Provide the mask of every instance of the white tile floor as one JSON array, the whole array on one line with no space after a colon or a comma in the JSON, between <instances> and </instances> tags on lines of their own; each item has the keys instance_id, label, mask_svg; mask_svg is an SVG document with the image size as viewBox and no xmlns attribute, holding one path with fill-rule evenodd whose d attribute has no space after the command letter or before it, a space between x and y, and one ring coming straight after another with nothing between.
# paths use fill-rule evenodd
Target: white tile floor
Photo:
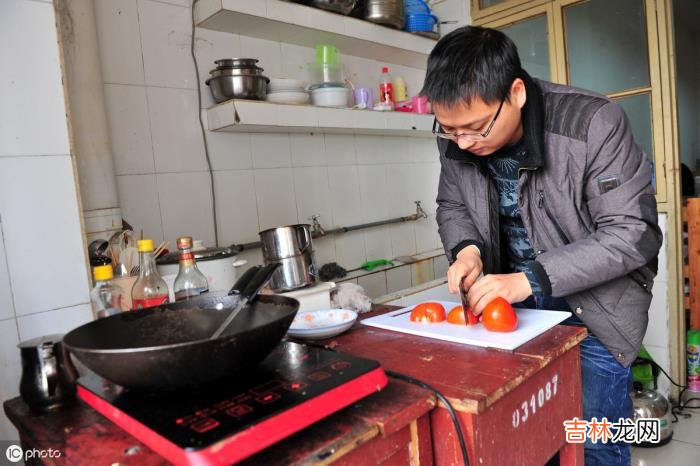
<instances>
[{"instance_id":1,"label":"white tile floor","mask_svg":"<svg viewBox=\"0 0 700 466\"><path fill-rule=\"evenodd\" d=\"M687 419L680 416L678 422L673 424L674 428L673 440L664 446L653 448L639 448L633 447L632 452L632 466L653 466L657 465L690 466L695 466L700 464L700 410L688 410L693 416Z\"/></svg>"}]
</instances>

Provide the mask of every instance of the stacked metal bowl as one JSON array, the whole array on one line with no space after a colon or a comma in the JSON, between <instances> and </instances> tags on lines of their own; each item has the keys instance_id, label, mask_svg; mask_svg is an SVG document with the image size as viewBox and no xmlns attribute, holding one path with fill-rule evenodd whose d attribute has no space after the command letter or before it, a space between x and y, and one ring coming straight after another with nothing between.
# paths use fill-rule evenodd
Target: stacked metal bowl
<instances>
[{"instance_id":1,"label":"stacked metal bowl","mask_svg":"<svg viewBox=\"0 0 700 466\"><path fill-rule=\"evenodd\" d=\"M269 79L262 74L263 68L256 66L259 60L250 58L234 58L232 59L223 59L215 60L216 68L210 71L210 78L205 81L208 86L215 101L219 103L235 98L242 99L265 100Z\"/></svg>"}]
</instances>

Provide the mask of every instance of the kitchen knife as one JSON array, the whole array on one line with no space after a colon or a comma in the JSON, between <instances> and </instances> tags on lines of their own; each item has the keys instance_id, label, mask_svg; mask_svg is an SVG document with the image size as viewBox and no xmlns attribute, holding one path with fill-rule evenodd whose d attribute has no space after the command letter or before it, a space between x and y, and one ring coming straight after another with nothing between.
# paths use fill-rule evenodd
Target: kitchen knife
<instances>
[{"instance_id":1,"label":"kitchen knife","mask_svg":"<svg viewBox=\"0 0 700 466\"><path fill-rule=\"evenodd\" d=\"M459 287L461 301L465 320L466 325L469 326L478 324L478 318L473 312L469 306L467 298L467 291L464 286L464 281L466 277L462 277L460 280Z\"/></svg>"}]
</instances>

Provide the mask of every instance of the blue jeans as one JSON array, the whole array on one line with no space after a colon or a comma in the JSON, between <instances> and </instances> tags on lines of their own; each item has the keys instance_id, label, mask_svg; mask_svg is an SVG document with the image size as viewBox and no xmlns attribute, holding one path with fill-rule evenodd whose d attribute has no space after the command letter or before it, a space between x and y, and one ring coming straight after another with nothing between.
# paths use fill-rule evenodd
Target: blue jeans
<instances>
[{"instance_id":1,"label":"blue jeans","mask_svg":"<svg viewBox=\"0 0 700 466\"><path fill-rule=\"evenodd\" d=\"M580 357L582 382L583 416L588 422L595 416L599 422L604 416L610 422L618 422L618 418L632 418L633 412L632 402L629 393L632 389L633 379L631 369L622 367L604 346L599 339L589 332L588 336L580 343ZM625 443L592 443L588 438L584 446L585 466L629 466L631 461L630 445ZM538 296L531 296L526 300L519 304L523 307L568 311L572 311L564 299ZM583 326L582 321L573 314L562 324ZM556 464L556 460L547 464Z\"/></svg>"}]
</instances>

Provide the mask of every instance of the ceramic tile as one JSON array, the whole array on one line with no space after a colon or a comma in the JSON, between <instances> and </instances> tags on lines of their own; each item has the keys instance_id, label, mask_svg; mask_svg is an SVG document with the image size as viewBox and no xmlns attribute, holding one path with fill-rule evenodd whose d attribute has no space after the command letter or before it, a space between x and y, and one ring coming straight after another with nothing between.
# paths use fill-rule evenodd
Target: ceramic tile
<instances>
[{"instance_id":1,"label":"ceramic tile","mask_svg":"<svg viewBox=\"0 0 700 466\"><path fill-rule=\"evenodd\" d=\"M0 400L7 400L15 397L19 395L19 383L21 375L21 366L20 353L16 346L19 342L17 325L14 319L0 321L0 373L3 375L0 378ZM18 440L18 433L7 418L3 410L0 410L0 439L7 440Z\"/></svg>"},{"instance_id":2,"label":"ceramic tile","mask_svg":"<svg viewBox=\"0 0 700 466\"><path fill-rule=\"evenodd\" d=\"M214 245L214 232L213 217L211 206L210 176L208 172L192 172L190 173L177 173L156 175L162 218L164 237L174 247L177 236L189 235L196 239L204 240L205 245ZM186 189L197 185L200 189Z\"/></svg>"},{"instance_id":3,"label":"ceramic tile","mask_svg":"<svg viewBox=\"0 0 700 466\"><path fill-rule=\"evenodd\" d=\"M674 424L674 435L673 439L677 441L688 443L700 446L700 416L695 414L691 417L687 418L679 416L679 421ZM690 411L693 413L697 413L697 411Z\"/></svg>"},{"instance_id":4,"label":"ceramic tile","mask_svg":"<svg viewBox=\"0 0 700 466\"><path fill-rule=\"evenodd\" d=\"M290 140L288 134L262 134L251 134L251 143L253 163L254 168L285 168L291 166L291 161Z\"/></svg>"},{"instance_id":5,"label":"ceramic tile","mask_svg":"<svg viewBox=\"0 0 700 466\"><path fill-rule=\"evenodd\" d=\"M409 151L410 161L416 163L422 163L420 162L428 163L430 162L435 163L439 163L439 152L434 138L413 138L412 142L409 146Z\"/></svg>"},{"instance_id":6,"label":"ceramic tile","mask_svg":"<svg viewBox=\"0 0 700 466\"><path fill-rule=\"evenodd\" d=\"M15 317L12 291L7 263L6 259L4 241L2 227L2 223L0 223L0 321Z\"/></svg>"},{"instance_id":7,"label":"ceramic tile","mask_svg":"<svg viewBox=\"0 0 700 466\"><path fill-rule=\"evenodd\" d=\"M96 24L103 79L105 83L131 84L140 85L145 84L141 40L137 4L137 0L95 0L95 7Z\"/></svg>"},{"instance_id":8,"label":"ceramic tile","mask_svg":"<svg viewBox=\"0 0 700 466\"><path fill-rule=\"evenodd\" d=\"M51 4L14 0L4 0L0 20L0 85L3 90L2 104L0 108L0 156L41 155L70 154L65 106L53 8Z\"/></svg>"},{"instance_id":9,"label":"ceramic tile","mask_svg":"<svg viewBox=\"0 0 700 466\"><path fill-rule=\"evenodd\" d=\"M88 302L80 305L43 312L20 317L17 318L20 340L23 341L46 335L66 333L75 328L83 324L93 320L92 307Z\"/></svg>"},{"instance_id":10,"label":"ceramic tile","mask_svg":"<svg viewBox=\"0 0 700 466\"><path fill-rule=\"evenodd\" d=\"M191 90L148 87L147 92L154 151L156 173L167 173L174 172L179 173L206 170L206 165L202 135L197 116L197 101L196 92Z\"/></svg>"},{"instance_id":11,"label":"ceramic tile","mask_svg":"<svg viewBox=\"0 0 700 466\"><path fill-rule=\"evenodd\" d=\"M423 208L428 214L434 215L437 207L436 201L440 172L440 163L421 163L417 164L412 164L410 168L411 200L420 200Z\"/></svg>"},{"instance_id":12,"label":"ceramic tile","mask_svg":"<svg viewBox=\"0 0 700 466\"><path fill-rule=\"evenodd\" d=\"M378 227L364 230L365 246L368 260L383 259L391 260L393 257L391 245L391 238L387 227Z\"/></svg>"},{"instance_id":13,"label":"ceramic tile","mask_svg":"<svg viewBox=\"0 0 700 466\"><path fill-rule=\"evenodd\" d=\"M447 271L449 267L449 263L445 255L441 255L433 259L434 275L435 278L441 278L446 277Z\"/></svg>"},{"instance_id":14,"label":"ceramic tile","mask_svg":"<svg viewBox=\"0 0 700 466\"><path fill-rule=\"evenodd\" d=\"M432 260L424 260L416 263L411 264L411 274L412 286L416 286L434 280L434 273L433 264Z\"/></svg>"},{"instance_id":15,"label":"ceramic tile","mask_svg":"<svg viewBox=\"0 0 700 466\"><path fill-rule=\"evenodd\" d=\"M338 264L348 270L357 268L366 261L366 255L364 239L362 232L351 232L336 236L335 240L336 246L336 257Z\"/></svg>"},{"instance_id":16,"label":"ceramic tile","mask_svg":"<svg viewBox=\"0 0 700 466\"><path fill-rule=\"evenodd\" d=\"M437 234L438 227L434 216L430 216L426 219L420 219L414 222L416 238L416 248L419 253L433 250L440 247L439 235Z\"/></svg>"},{"instance_id":17,"label":"ceramic tile","mask_svg":"<svg viewBox=\"0 0 700 466\"><path fill-rule=\"evenodd\" d=\"M390 269L386 271L388 289L388 293L392 293L412 287L411 269L410 265L406 265Z\"/></svg>"},{"instance_id":18,"label":"ceramic tile","mask_svg":"<svg viewBox=\"0 0 700 466\"><path fill-rule=\"evenodd\" d=\"M195 89L197 85L193 61L190 53L191 35L191 16L190 9L148 0L138 0L138 7L143 55L145 78L145 83L150 86L158 86Z\"/></svg>"},{"instance_id":19,"label":"ceramic tile","mask_svg":"<svg viewBox=\"0 0 700 466\"><path fill-rule=\"evenodd\" d=\"M458 296L450 294L447 287L447 283L441 285L429 288L425 290L409 295L405 296L403 300L404 306L412 306L425 301L439 301L458 302L459 300Z\"/></svg>"},{"instance_id":20,"label":"ceramic tile","mask_svg":"<svg viewBox=\"0 0 700 466\"><path fill-rule=\"evenodd\" d=\"M663 446L654 448L644 448L632 447L632 460L631 464L634 466L655 465L693 466L697 465L697 461L700 454L700 446L674 440Z\"/></svg>"},{"instance_id":21,"label":"ceramic tile","mask_svg":"<svg viewBox=\"0 0 700 466\"><path fill-rule=\"evenodd\" d=\"M363 216L361 210L361 201L358 176L358 171L356 166L344 166L340 167L328 167L332 206L333 212L333 221L335 226L352 226L363 222Z\"/></svg>"},{"instance_id":22,"label":"ceramic tile","mask_svg":"<svg viewBox=\"0 0 700 466\"><path fill-rule=\"evenodd\" d=\"M253 170L237 170L235 171L222 171L214 173L217 207L217 219L219 226L219 244L245 243L259 240L258 215Z\"/></svg>"},{"instance_id":23,"label":"ceramic tile","mask_svg":"<svg viewBox=\"0 0 700 466\"><path fill-rule=\"evenodd\" d=\"M404 223L389 227L392 240L392 246L393 256L397 257L405 255L411 255L416 254L416 246L414 225L411 223Z\"/></svg>"},{"instance_id":24,"label":"ceramic tile","mask_svg":"<svg viewBox=\"0 0 700 466\"><path fill-rule=\"evenodd\" d=\"M357 163L356 151L355 148L355 138L351 135L327 134L325 136L325 151L327 164L330 166L341 165L353 165Z\"/></svg>"},{"instance_id":25,"label":"ceramic tile","mask_svg":"<svg viewBox=\"0 0 700 466\"><path fill-rule=\"evenodd\" d=\"M106 108L113 156L117 175L154 173L155 167L146 92L146 88L142 86L107 84L104 87Z\"/></svg>"},{"instance_id":26,"label":"ceramic tile","mask_svg":"<svg viewBox=\"0 0 700 466\"><path fill-rule=\"evenodd\" d=\"M360 165L358 168L358 173L362 211L365 222L371 222L389 219L388 199L390 194L388 190L387 181L387 169L385 165Z\"/></svg>"},{"instance_id":27,"label":"ceramic tile","mask_svg":"<svg viewBox=\"0 0 700 466\"><path fill-rule=\"evenodd\" d=\"M217 66L213 61L224 58L234 58L243 56L241 54L240 35L200 28L197 28L195 39L195 55L197 59L199 69L200 87L202 94L202 108L208 108L214 105L215 102L208 87L205 82L210 76L209 72Z\"/></svg>"},{"instance_id":28,"label":"ceramic tile","mask_svg":"<svg viewBox=\"0 0 700 466\"><path fill-rule=\"evenodd\" d=\"M138 231L143 229L145 237L152 238L159 243L164 239L157 185L156 180L156 175L129 175L117 176L118 190L122 217Z\"/></svg>"},{"instance_id":29,"label":"ceramic tile","mask_svg":"<svg viewBox=\"0 0 700 466\"><path fill-rule=\"evenodd\" d=\"M281 44L282 62L281 73L278 77L301 79L311 83L311 76L309 68L309 64L315 61L315 49L282 42Z\"/></svg>"},{"instance_id":30,"label":"ceramic tile","mask_svg":"<svg viewBox=\"0 0 700 466\"><path fill-rule=\"evenodd\" d=\"M414 193L415 187L411 186L411 165L407 164L387 164L387 185L389 193L388 203L389 217L407 216L415 210L414 200L418 200Z\"/></svg>"},{"instance_id":31,"label":"ceramic tile","mask_svg":"<svg viewBox=\"0 0 700 466\"><path fill-rule=\"evenodd\" d=\"M298 217L298 223L312 223L312 215L320 215L319 221L324 228L333 224L332 207L330 199L330 191L328 177L328 172L326 167L305 167L293 169Z\"/></svg>"},{"instance_id":32,"label":"ceramic tile","mask_svg":"<svg viewBox=\"0 0 700 466\"><path fill-rule=\"evenodd\" d=\"M644 344L658 345L664 347L668 345L669 341L668 312L668 301L667 297L668 289L668 283L656 280L652 289L653 296L649 311L649 320L646 333L644 339Z\"/></svg>"},{"instance_id":33,"label":"ceramic tile","mask_svg":"<svg viewBox=\"0 0 700 466\"><path fill-rule=\"evenodd\" d=\"M282 76L282 59L281 46L279 42L272 41L246 36L240 36L241 48L247 57L254 57L260 60L258 65L265 70L265 75L269 77Z\"/></svg>"},{"instance_id":34,"label":"ceramic tile","mask_svg":"<svg viewBox=\"0 0 700 466\"><path fill-rule=\"evenodd\" d=\"M335 238L332 236L314 238L313 243L316 264L319 269L324 265L333 262L337 262L336 255L336 249Z\"/></svg>"},{"instance_id":35,"label":"ceramic tile","mask_svg":"<svg viewBox=\"0 0 700 466\"><path fill-rule=\"evenodd\" d=\"M243 170L253 168L250 133L217 132L206 131L206 137L213 170Z\"/></svg>"},{"instance_id":36,"label":"ceramic tile","mask_svg":"<svg viewBox=\"0 0 700 466\"><path fill-rule=\"evenodd\" d=\"M407 137L384 137L385 141L384 146L384 158L387 163L408 163L410 160L410 147L416 144L415 138Z\"/></svg>"},{"instance_id":37,"label":"ceramic tile","mask_svg":"<svg viewBox=\"0 0 700 466\"><path fill-rule=\"evenodd\" d=\"M372 299L382 296L387 294L387 284L386 275L384 271L358 277L358 284L364 289L366 294Z\"/></svg>"},{"instance_id":38,"label":"ceramic tile","mask_svg":"<svg viewBox=\"0 0 700 466\"><path fill-rule=\"evenodd\" d=\"M273 227L297 223L298 214L296 204L292 168L282 168L278 169L255 170L255 184L260 231Z\"/></svg>"},{"instance_id":39,"label":"ceramic tile","mask_svg":"<svg viewBox=\"0 0 700 466\"><path fill-rule=\"evenodd\" d=\"M381 136L365 135L356 135L355 140L358 164L362 165L373 164L382 164L386 162L385 147L386 138Z\"/></svg>"},{"instance_id":40,"label":"ceramic tile","mask_svg":"<svg viewBox=\"0 0 700 466\"><path fill-rule=\"evenodd\" d=\"M88 301L88 275L76 189L76 181L70 156L0 158L0 208L8 269L12 284L16 314L21 315L74 305ZM49 231L52 242L52 253L47 255L44 248L37 248L36 245L45 243ZM27 214L41 211L41 215Z\"/></svg>"},{"instance_id":41,"label":"ceramic tile","mask_svg":"<svg viewBox=\"0 0 700 466\"><path fill-rule=\"evenodd\" d=\"M290 134L290 146L292 162L292 166L296 167L317 166L326 166L324 134Z\"/></svg>"}]
</instances>

